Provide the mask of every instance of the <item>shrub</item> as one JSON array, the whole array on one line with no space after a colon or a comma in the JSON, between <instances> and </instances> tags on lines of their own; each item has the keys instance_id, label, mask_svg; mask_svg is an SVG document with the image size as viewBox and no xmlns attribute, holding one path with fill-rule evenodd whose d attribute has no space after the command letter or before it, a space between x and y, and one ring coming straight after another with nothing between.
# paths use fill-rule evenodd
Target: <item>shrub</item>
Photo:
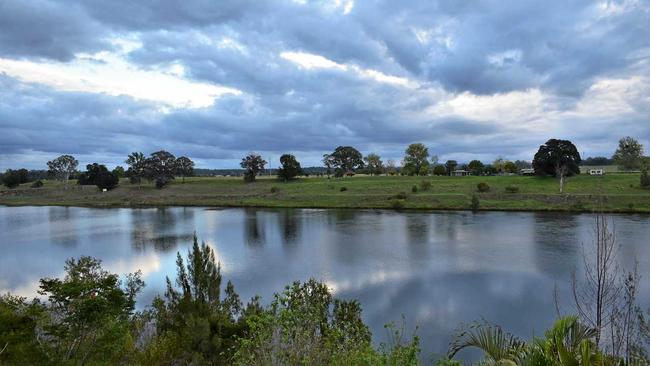
<instances>
[{"instance_id":1,"label":"shrub","mask_svg":"<svg viewBox=\"0 0 650 366\"><path fill-rule=\"evenodd\" d=\"M480 201L477 195L475 194L473 195L472 196L471 204L471 208L473 211L477 211L478 210L480 205Z\"/></svg>"},{"instance_id":2,"label":"shrub","mask_svg":"<svg viewBox=\"0 0 650 366\"><path fill-rule=\"evenodd\" d=\"M275 193L279 192L279 188L274 186L272 187L271 187L270 191L271 193Z\"/></svg>"},{"instance_id":3,"label":"shrub","mask_svg":"<svg viewBox=\"0 0 650 366\"><path fill-rule=\"evenodd\" d=\"M3 179L3 184L10 189L19 186L20 182L19 178L17 176L9 174L6 174Z\"/></svg>"},{"instance_id":4,"label":"shrub","mask_svg":"<svg viewBox=\"0 0 650 366\"><path fill-rule=\"evenodd\" d=\"M406 199L407 197L407 196L406 192L400 192L393 196L394 199Z\"/></svg>"},{"instance_id":5,"label":"shrub","mask_svg":"<svg viewBox=\"0 0 650 366\"><path fill-rule=\"evenodd\" d=\"M413 185L411 189L412 193L416 193L418 192L418 188L417 185Z\"/></svg>"},{"instance_id":6,"label":"shrub","mask_svg":"<svg viewBox=\"0 0 650 366\"><path fill-rule=\"evenodd\" d=\"M487 192L491 189L490 188L488 184L484 182L481 182L477 184L477 188L478 192Z\"/></svg>"},{"instance_id":7,"label":"shrub","mask_svg":"<svg viewBox=\"0 0 650 366\"><path fill-rule=\"evenodd\" d=\"M432 185L432 183L430 181L424 180L420 182L420 189L424 191L426 191L430 189Z\"/></svg>"},{"instance_id":8,"label":"shrub","mask_svg":"<svg viewBox=\"0 0 650 366\"><path fill-rule=\"evenodd\" d=\"M640 186L643 188L650 188L650 176L647 169L643 169L641 173L640 180Z\"/></svg>"},{"instance_id":9,"label":"shrub","mask_svg":"<svg viewBox=\"0 0 650 366\"><path fill-rule=\"evenodd\" d=\"M347 191L347 187L343 186L341 187L340 188L341 193L342 192Z\"/></svg>"},{"instance_id":10,"label":"shrub","mask_svg":"<svg viewBox=\"0 0 650 366\"><path fill-rule=\"evenodd\" d=\"M391 208L398 210L402 209L404 208L404 204L402 200L393 200L391 203Z\"/></svg>"},{"instance_id":11,"label":"shrub","mask_svg":"<svg viewBox=\"0 0 650 366\"><path fill-rule=\"evenodd\" d=\"M119 184L119 180L118 176L114 173L107 171L99 174L95 180L96 186L101 190L105 189L110 190L114 188Z\"/></svg>"},{"instance_id":12,"label":"shrub","mask_svg":"<svg viewBox=\"0 0 650 366\"><path fill-rule=\"evenodd\" d=\"M519 191L519 187L514 185L508 185L510 186L506 186L505 189L507 193L518 193Z\"/></svg>"},{"instance_id":13,"label":"shrub","mask_svg":"<svg viewBox=\"0 0 650 366\"><path fill-rule=\"evenodd\" d=\"M31 188L39 188L43 186L44 185L42 181L40 180L38 180L36 181L31 184Z\"/></svg>"}]
</instances>

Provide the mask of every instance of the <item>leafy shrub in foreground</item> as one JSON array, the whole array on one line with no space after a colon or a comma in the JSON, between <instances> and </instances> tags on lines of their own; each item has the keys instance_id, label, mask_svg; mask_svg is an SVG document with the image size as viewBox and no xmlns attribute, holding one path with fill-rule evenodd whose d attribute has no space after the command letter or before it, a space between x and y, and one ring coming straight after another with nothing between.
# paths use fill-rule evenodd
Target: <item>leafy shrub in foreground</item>
<instances>
[{"instance_id":1,"label":"leafy shrub in foreground","mask_svg":"<svg viewBox=\"0 0 650 366\"><path fill-rule=\"evenodd\" d=\"M505 191L508 193L518 193L519 191L519 187L514 185L510 185L505 187Z\"/></svg>"},{"instance_id":2,"label":"leafy shrub in foreground","mask_svg":"<svg viewBox=\"0 0 650 366\"><path fill-rule=\"evenodd\" d=\"M490 186L486 183L485 182L481 182L477 184L477 191L482 193L487 192L490 190Z\"/></svg>"}]
</instances>

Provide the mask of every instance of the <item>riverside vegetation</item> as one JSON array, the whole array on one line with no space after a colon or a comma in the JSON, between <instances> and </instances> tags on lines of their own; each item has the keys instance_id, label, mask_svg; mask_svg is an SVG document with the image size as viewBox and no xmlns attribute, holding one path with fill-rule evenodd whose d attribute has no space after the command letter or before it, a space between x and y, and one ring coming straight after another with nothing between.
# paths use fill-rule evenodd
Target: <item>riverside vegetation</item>
<instances>
[{"instance_id":1,"label":"riverside vegetation","mask_svg":"<svg viewBox=\"0 0 650 366\"><path fill-rule=\"evenodd\" d=\"M392 335L390 342L375 346L369 329L362 319L362 305L355 300L346 301L335 298L326 285L314 279L290 284L265 306L258 296L244 304L232 283L223 279L220 267L210 246L199 243L196 237L186 256L177 253L175 280L167 278L167 290L141 311L135 311L135 298L145 285L138 271L121 278L102 269L100 260L89 257L66 260L64 278L41 278L38 292L43 298L28 299L7 294L0 296L0 364L15 365L405 365L434 364L441 366L461 365L456 356L466 348L477 348L483 352L482 365L556 365L560 366L615 365L647 365L650 328L646 314L636 303L640 280L636 270L623 273L617 265L615 236L602 216L597 216L595 229L597 234L593 245L584 248L585 281L573 280L576 315L565 315L557 308L558 318L549 330L529 341L518 338L496 325L482 322L459 328L445 356L423 358L417 331L410 335L401 327L390 323L387 327Z\"/></svg>"}]
</instances>

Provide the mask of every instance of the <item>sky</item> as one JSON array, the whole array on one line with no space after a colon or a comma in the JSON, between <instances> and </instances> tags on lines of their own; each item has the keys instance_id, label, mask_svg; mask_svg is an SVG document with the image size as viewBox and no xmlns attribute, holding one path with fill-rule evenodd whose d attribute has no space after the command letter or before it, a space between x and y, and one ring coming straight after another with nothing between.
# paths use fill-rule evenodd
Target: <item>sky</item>
<instances>
[{"instance_id":1,"label":"sky","mask_svg":"<svg viewBox=\"0 0 650 366\"><path fill-rule=\"evenodd\" d=\"M131 151L150 153L162 149L192 158L198 168L235 168L246 153L258 152L275 167L282 153L293 153L304 166L320 165L322 155L343 144L399 162L408 143L423 142L441 161L478 159L488 162L498 157L530 160L539 146L552 137L572 140L583 156L612 156L619 138L630 135L650 148L650 0L612 1L501 1L285 0L183 0L0 0L0 169L15 168L45 169L46 162L62 154L73 154L82 165L98 161L111 167L122 163Z\"/></svg>"}]
</instances>

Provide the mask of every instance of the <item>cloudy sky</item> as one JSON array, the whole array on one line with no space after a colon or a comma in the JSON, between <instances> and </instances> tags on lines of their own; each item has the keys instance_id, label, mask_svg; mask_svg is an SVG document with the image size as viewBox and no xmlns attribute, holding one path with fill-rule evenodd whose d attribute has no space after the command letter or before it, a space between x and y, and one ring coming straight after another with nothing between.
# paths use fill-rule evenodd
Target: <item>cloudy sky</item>
<instances>
[{"instance_id":1,"label":"cloudy sky","mask_svg":"<svg viewBox=\"0 0 650 366\"><path fill-rule=\"evenodd\" d=\"M574 140L583 156L611 155L620 137L630 135L650 146L650 1L462 1L324 0L320 1L170 0L0 0L0 169L12 167L45 168L45 162L63 153L73 154L84 164L97 161L112 166L122 162L130 151L152 152L161 149L193 158L201 168L236 167L243 153L258 151L276 166L279 155L291 151L306 165L318 164L322 155L340 145L353 145L364 153L377 152L385 158L400 159L407 144L421 141L443 160L493 159L499 156L512 159L530 159L537 147L551 137Z\"/></svg>"}]
</instances>

